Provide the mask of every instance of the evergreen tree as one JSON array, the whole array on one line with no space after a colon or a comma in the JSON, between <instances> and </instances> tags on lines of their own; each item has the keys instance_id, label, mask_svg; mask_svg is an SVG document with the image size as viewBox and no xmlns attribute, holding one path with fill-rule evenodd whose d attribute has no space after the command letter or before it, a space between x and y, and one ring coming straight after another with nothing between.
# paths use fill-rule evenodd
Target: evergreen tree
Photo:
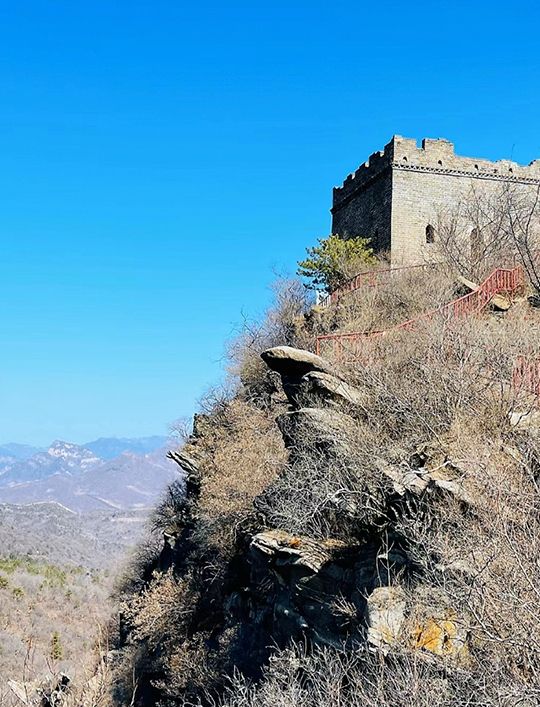
<instances>
[{"instance_id":1,"label":"evergreen tree","mask_svg":"<svg viewBox=\"0 0 540 707\"><path fill-rule=\"evenodd\" d=\"M323 289L331 293L348 279L370 265L374 265L376 261L373 253L373 249L369 247L369 239L358 237L343 239L339 235L333 234L326 238L317 240L320 245L307 249L308 258L298 263L299 267L297 273L311 281L307 286L312 289Z\"/></svg>"}]
</instances>

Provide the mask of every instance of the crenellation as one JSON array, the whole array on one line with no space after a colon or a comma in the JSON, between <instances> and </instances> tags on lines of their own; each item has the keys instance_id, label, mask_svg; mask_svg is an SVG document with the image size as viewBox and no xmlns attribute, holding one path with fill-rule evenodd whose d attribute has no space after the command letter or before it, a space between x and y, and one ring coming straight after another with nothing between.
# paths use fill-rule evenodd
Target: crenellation
<instances>
[{"instance_id":1,"label":"crenellation","mask_svg":"<svg viewBox=\"0 0 540 707\"><path fill-rule=\"evenodd\" d=\"M395 135L382 151L375 152L353 173L346 178L342 186L333 188L332 231L346 237L359 235L369 237L377 250L391 250L392 264L398 265L419 263L433 258L437 248L426 242L426 228L434 223L440 210L457 204L473 190L490 199L504 183L512 183L523 189L540 189L540 160L534 160L526 166L507 159L493 161L456 155L453 143L445 139L423 138L420 148L415 139Z\"/></svg>"},{"instance_id":2,"label":"crenellation","mask_svg":"<svg viewBox=\"0 0 540 707\"><path fill-rule=\"evenodd\" d=\"M391 153L387 150L388 146L383 150L371 154L367 161L360 165L354 172L347 175L342 185L334 188L334 204L347 198L354 192L379 175L380 172L391 167L392 157Z\"/></svg>"}]
</instances>

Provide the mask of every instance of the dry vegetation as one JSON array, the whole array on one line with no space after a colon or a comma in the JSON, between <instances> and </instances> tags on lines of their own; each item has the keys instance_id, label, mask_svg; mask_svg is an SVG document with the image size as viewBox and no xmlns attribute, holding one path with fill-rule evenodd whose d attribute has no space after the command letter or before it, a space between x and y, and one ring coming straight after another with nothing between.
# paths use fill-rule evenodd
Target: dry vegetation
<instances>
[{"instance_id":1,"label":"dry vegetation","mask_svg":"<svg viewBox=\"0 0 540 707\"><path fill-rule=\"evenodd\" d=\"M156 529L167 536L167 551L146 558L123 593L120 665L112 688L115 705L220 704L229 707L420 707L438 705L540 705L540 650L537 609L540 597L540 424L511 426L510 414L532 410L530 397L513 392L508 384L515 354L525 351L539 355L538 314L521 302L504 315L493 313L451 324L436 317L409 331L375 341L361 363L347 367L335 361L342 374L362 393L363 403L331 413L337 426L322 445L320 434L306 427L300 440L286 453L274 419L287 408L280 384L258 357L263 348L281 343L311 349L317 333L384 328L452 299L457 294L451 275L442 271L394 276L386 288L365 288L324 313L309 310L302 291L290 283L280 290L276 307L261 326L248 326L231 348L231 368L236 385L224 395L214 394L183 452L194 462L192 500L175 491L156 514ZM366 596L344 596L336 585L333 612L342 616L344 642L307 641L288 645L278 640L278 600L271 621L263 610L268 597L286 590L269 582L252 589L248 549L254 533L276 528L292 536L339 543L360 555L372 553L376 575L370 586L389 586L403 593L406 610L398 642L390 650L378 651L368 644L363 626ZM439 482L416 495L395 492L386 470L430 475ZM430 650L426 632L431 623L445 627L440 652Z\"/></svg>"},{"instance_id":2,"label":"dry vegetation","mask_svg":"<svg viewBox=\"0 0 540 707\"><path fill-rule=\"evenodd\" d=\"M384 286L367 286L358 291L345 294L340 300L337 307L330 308L325 314L320 333L328 331L364 331L383 330L430 310L435 309L455 298L456 286L455 277L450 269L441 266L398 271L394 276L383 279Z\"/></svg>"},{"instance_id":3,"label":"dry vegetation","mask_svg":"<svg viewBox=\"0 0 540 707\"><path fill-rule=\"evenodd\" d=\"M113 607L110 597L114 576L135 542L142 534L144 515L139 512L100 512L78 515L54 502L24 506L2 505L0 511L0 545L11 554L0 556L0 706L5 707L19 707L22 703L8 684L13 680L28 697L28 704L40 704L36 689L54 687L62 672L71 678L71 697L73 706L98 707L103 696L105 666L101 664L101 657L107 652L108 624Z\"/></svg>"},{"instance_id":4,"label":"dry vegetation","mask_svg":"<svg viewBox=\"0 0 540 707\"><path fill-rule=\"evenodd\" d=\"M72 566L59 566L27 557L11 556L0 558L0 672L2 679L0 690L0 705L20 704L7 684L12 679L23 685L31 695L35 686L53 679L65 672L78 684L85 683L94 672L96 661L95 644L100 632L104 632L110 610L108 599L112 584L105 573Z\"/></svg>"}]
</instances>

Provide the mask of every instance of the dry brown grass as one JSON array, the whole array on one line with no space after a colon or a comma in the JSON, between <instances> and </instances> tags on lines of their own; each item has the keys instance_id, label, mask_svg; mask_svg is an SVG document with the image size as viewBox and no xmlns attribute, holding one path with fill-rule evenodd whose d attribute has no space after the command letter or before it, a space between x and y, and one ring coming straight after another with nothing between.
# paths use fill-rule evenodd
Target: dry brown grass
<instances>
[{"instance_id":1,"label":"dry brown grass","mask_svg":"<svg viewBox=\"0 0 540 707\"><path fill-rule=\"evenodd\" d=\"M218 425L209 424L205 434L196 444L197 455L204 459L199 510L201 522L208 542L219 548L230 547L239 524L253 512L253 500L278 476L286 457L283 442L272 415L241 400L233 400L220 417Z\"/></svg>"},{"instance_id":2,"label":"dry brown grass","mask_svg":"<svg viewBox=\"0 0 540 707\"><path fill-rule=\"evenodd\" d=\"M487 313L451 324L436 316L410 332L400 331L372 342L363 361L345 368L349 380L364 391L364 408L344 410L349 421L335 437L331 454L309 432L287 456L273 417L284 408L274 395L276 384L261 367L257 356L266 345L311 341L315 330L382 328L453 298L452 278L442 275L434 282L405 274L394 279L390 288L357 293L351 301L318 317L286 308L283 323L275 312L259 334L236 346L233 363L243 383L235 396L216 397L199 426L201 434L189 442L185 450L199 462L202 476L196 526L189 540L195 544L182 575L155 576L131 606L133 631L153 651L141 673L152 676L165 706L181 704L184 698L211 705L208 689L227 707L422 707L459 705L505 707L540 704L540 648L537 612L540 590L540 431L511 428L508 415L525 403L508 385L514 357L524 351L540 354L537 314L518 306L505 315ZM247 588L235 586L237 563L245 562L245 540L260 524L314 537L340 539L357 545L369 535L384 558L395 545L407 558L407 568L387 562L383 582L402 586L408 600L404 644L386 656L371 653L362 642L354 650L293 648L275 653L257 686L238 673L224 695L225 675L240 663L236 630L247 626L235 622L227 603ZM468 635L468 658L462 663L427 654L419 644L419 625L428 620L435 604ZM449 473L458 492L432 488L412 503L398 503L381 471L381 463L411 470Z\"/></svg>"},{"instance_id":3,"label":"dry brown grass","mask_svg":"<svg viewBox=\"0 0 540 707\"><path fill-rule=\"evenodd\" d=\"M425 270L420 269L403 270L373 286L366 286L342 296L337 306L330 309L324 318L324 325L327 330L352 331L361 331L382 330L407 320L424 312L438 307L454 299L456 291L456 281L452 272L441 267L437 268L433 267Z\"/></svg>"}]
</instances>

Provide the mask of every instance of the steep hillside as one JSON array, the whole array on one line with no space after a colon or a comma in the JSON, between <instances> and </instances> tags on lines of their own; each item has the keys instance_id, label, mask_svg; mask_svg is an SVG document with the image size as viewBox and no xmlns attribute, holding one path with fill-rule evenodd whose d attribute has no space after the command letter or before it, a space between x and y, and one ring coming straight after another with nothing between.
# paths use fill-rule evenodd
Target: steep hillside
<instances>
[{"instance_id":1,"label":"steep hillside","mask_svg":"<svg viewBox=\"0 0 540 707\"><path fill-rule=\"evenodd\" d=\"M162 437L139 440L98 440L95 446L105 454L120 450L120 455L108 460L98 457L92 450L65 442L55 442L48 450L17 458L11 456L5 461L4 474L0 479L0 541L0 705L41 704L40 690L51 691L64 673L75 686L70 698L79 706L79 691L83 688L87 707L98 707L103 681L100 657L107 648L107 626L114 607L111 597L114 584L139 543L155 542L148 535L148 512L171 482L182 483L177 467L159 448L145 454L123 452L124 448L147 449L162 442Z\"/></svg>"},{"instance_id":2,"label":"steep hillside","mask_svg":"<svg viewBox=\"0 0 540 707\"><path fill-rule=\"evenodd\" d=\"M389 297L367 291L324 312L307 309L298 298L284 297L263 326L253 329L231 349L239 385L233 394L215 393L195 421L193 437L173 458L187 475L186 496L173 487L154 515L154 527L164 535L161 552L146 554L123 589L112 696L115 705L223 704L238 707L398 706L539 704L540 645L537 639L538 562L540 530L538 475L540 467L540 415L530 394L509 385L516 353L525 350L538 357L537 314L521 299L504 315L488 311L481 316L451 322L438 316L373 342L355 363L313 355L314 335L346 328L350 317L377 322L396 315ZM402 319L410 318L422 300L433 306L449 300L449 282L417 281L414 289L396 278L390 287L399 297Z\"/></svg>"}]
</instances>

